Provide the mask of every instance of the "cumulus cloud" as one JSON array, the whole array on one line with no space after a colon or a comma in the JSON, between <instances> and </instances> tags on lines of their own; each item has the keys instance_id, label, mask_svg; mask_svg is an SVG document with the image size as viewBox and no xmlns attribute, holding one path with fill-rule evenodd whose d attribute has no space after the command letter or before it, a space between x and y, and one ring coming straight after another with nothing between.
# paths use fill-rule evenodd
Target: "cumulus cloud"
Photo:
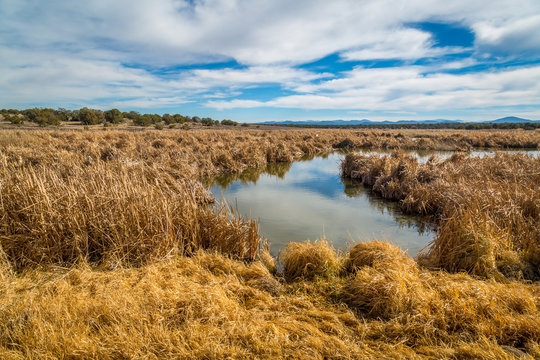
<instances>
[{"instance_id":1,"label":"cumulus cloud","mask_svg":"<svg viewBox=\"0 0 540 360\"><path fill-rule=\"evenodd\" d=\"M345 78L327 81L318 85L312 85L296 89L306 93L281 97L266 102L232 101L220 101L208 102L207 106L223 109L262 106L311 109L361 109L395 111L462 109L481 107L506 106L536 104L540 102L540 84L537 80L540 76L540 66L514 69L485 73L449 74L424 74L422 66L412 66L401 68L367 69L359 67L348 73Z\"/></svg>"},{"instance_id":2,"label":"cumulus cloud","mask_svg":"<svg viewBox=\"0 0 540 360\"><path fill-rule=\"evenodd\" d=\"M500 22L487 20L472 24L477 37L477 43L481 50L494 53L498 55L511 53L515 56L526 54L536 56L540 56L540 14L527 16L516 21L513 19Z\"/></svg>"},{"instance_id":3,"label":"cumulus cloud","mask_svg":"<svg viewBox=\"0 0 540 360\"><path fill-rule=\"evenodd\" d=\"M388 109L405 111L416 107L485 106L495 102L539 104L537 89L529 80L538 76L535 67L451 75L445 72L473 65L492 56L502 59L524 56L535 61L540 57L540 3L536 0L454 0L364 0L295 0L196 0L91 0L83 2L66 1L0 0L0 12L3 16L0 27L0 98L3 106L27 106L33 104L85 105L90 104L160 107L189 102L200 102L217 109L252 108L262 106L319 109ZM434 46L433 34L407 25L424 21L452 24L469 29L475 34L474 49ZM389 58L404 61L404 66L385 69L356 68L348 72L323 73L298 67L332 54L345 63ZM268 99L235 99L243 90L270 83L295 94ZM427 66L408 66L417 59L436 58L463 52L473 53L474 57L447 62L442 60ZM236 63L237 67L205 68L201 65L219 62ZM506 81L505 73L515 78Z\"/></svg>"},{"instance_id":4,"label":"cumulus cloud","mask_svg":"<svg viewBox=\"0 0 540 360\"><path fill-rule=\"evenodd\" d=\"M191 1L175 0L94 0L80 3L61 0L53 0L42 3L26 0L2 0L1 8L5 16L1 27L21 43L36 47L67 46L71 49L105 48L111 50L120 58L131 58L153 64L203 62L231 58L245 64L300 63L316 59L335 52L345 52L345 58L395 57L400 52L407 58L414 58L429 50L429 34L413 29L403 28L406 23L437 19L446 22L465 23L479 33L479 42L494 44L506 38L518 38L523 47L537 47L537 40L531 41L527 30L538 29L538 23L533 16L526 25L516 25L517 20L540 10L536 0L517 0L509 5L508 1L469 1L411 0L407 1L375 0L362 1L342 0L331 1L315 0L234 1L224 0Z\"/></svg>"}]
</instances>

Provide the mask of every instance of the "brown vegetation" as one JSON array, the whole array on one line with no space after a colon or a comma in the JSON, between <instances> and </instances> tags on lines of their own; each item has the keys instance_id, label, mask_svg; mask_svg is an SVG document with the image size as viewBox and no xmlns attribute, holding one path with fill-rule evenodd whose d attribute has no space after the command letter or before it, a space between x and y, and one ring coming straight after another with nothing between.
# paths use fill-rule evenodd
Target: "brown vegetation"
<instances>
[{"instance_id":1,"label":"brown vegetation","mask_svg":"<svg viewBox=\"0 0 540 360\"><path fill-rule=\"evenodd\" d=\"M292 281L302 279L312 279L317 276L320 277L326 277L334 275L338 272L340 265L334 250L325 239L321 239L313 243L308 241L301 243L289 243L280 255L281 260L283 264L283 275L288 281Z\"/></svg>"},{"instance_id":2,"label":"brown vegetation","mask_svg":"<svg viewBox=\"0 0 540 360\"><path fill-rule=\"evenodd\" d=\"M391 156L378 157L349 154L342 165L342 171L345 176L358 180L386 199L398 200L403 211L430 215L440 222L440 229L433 244L421 258L424 264L454 272L462 270L482 276L524 277L528 279L538 279L540 275L540 158L521 154L497 154L493 157L476 157L461 153L456 153L445 161L433 156L426 164L419 164L417 159L398 152Z\"/></svg>"},{"instance_id":3,"label":"brown vegetation","mask_svg":"<svg viewBox=\"0 0 540 360\"><path fill-rule=\"evenodd\" d=\"M304 358L308 359L401 358L509 359L518 356L540 358L540 291L538 285L520 280L519 276L532 278L539 251L532 239L538 235L538 161L524 156L498 156L493 159L467 159L459 155L446 162L434 159L424 166L399 154L385 160L374 157L351 157L347 163L351 175L379 188L381 195L403 200L404 209L435 215L446 220L441 231L460 241L437 241L428 255L429 263L453 271L464 269L476 274L505 274L488 280L422 268L399 249L384 242L359 243L341 257L324 241L288 245L281 257L283 272L278 272L254 221L237 216L226 205L214 204L196 178L204 175L229 173L329 150L347 139L356 145L386 148L460 148L474 146L538 146L539 132L492 132L357 131L327 130L250 131L188 131L140 132L0 131L0 359L82 358L118 359L131 358L210 358ZM458 213L465 198L472 212Z\"/></svg>"}]
</instances>

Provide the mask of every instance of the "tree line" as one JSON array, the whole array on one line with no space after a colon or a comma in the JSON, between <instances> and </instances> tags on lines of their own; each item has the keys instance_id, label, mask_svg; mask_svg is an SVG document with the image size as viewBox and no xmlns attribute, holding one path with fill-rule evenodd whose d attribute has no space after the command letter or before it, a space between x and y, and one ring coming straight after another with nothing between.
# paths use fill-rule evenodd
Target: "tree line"
<instances>
[{"instance_id":1,"label":"tree line","mask_svg":"<svg viewBox=\"0 0 540 360\"><path fill-rule=\"evenodd\" d=\"M42 127L51 126L57 126L64 122L79 122L84 125L93 125L102 124L106 126L123 123L129 120L135 125L144 127L153 125L160 129L163 125L174 126L175 124L198 123L205 126L223 125L234 126L239 124L233 120L225 119L220 121L207 117L201 118L197 116L191 117L179 114L142 114L136 111L122 112L117 109L111 109L105 111L84 107L77 110L70 110L62 108L55 109L47 108L35 108L22 110L10 109L2 109L0 112L4 119L16 125L21 125L27 122L35 123Z\"/></svg>"}]
</instances>

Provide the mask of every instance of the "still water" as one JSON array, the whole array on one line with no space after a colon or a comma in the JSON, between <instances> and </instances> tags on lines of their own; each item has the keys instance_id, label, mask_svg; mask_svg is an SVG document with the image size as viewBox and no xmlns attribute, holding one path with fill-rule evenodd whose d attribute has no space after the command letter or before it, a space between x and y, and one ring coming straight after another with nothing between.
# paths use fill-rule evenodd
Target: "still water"
<instances>
[{"instance_id":1,"label":"still water","mask_svg":"<svg viewBox=\"0 0 540 360\"><path fill-rule=\"evenodd\" d=\"M383 200L362 186L340 177L340 164L345 154L336 152L297 161L291 164L285 163L269 164L266 168L250 169L240 174L223 175L205 180L216 199L225 199L228 204L238 209L239 213L259 220L261 235L270 240L271 252L275 255L289 242L312 240L324 237L338 249L345 251L348 247L357 242L375 239L389 241L414 256L432 240L435 234L434 230L423 222L422 218L401 213L396 203ZM452 155L452 151L409 151L410 155L415 155L420 162L425 162L434 154L444 159ZM493 156L494 150L478 150L470 152L470 156ZM391 154L391 150L371 150L357 150L367 154ZM507 150L503 152L521 152L536 156L540 154L539 150Z\"/></svg>"},{"instance_id":2,"label":"still water","mask_svg":"<svg viewBox=\"0 0 540 360\"><path fill-rule=\"evenodd\" d=\"M217 199L225 198L228 204L238 208L239 213L260 220L260 234L269 240L272 254L276 255L288 242L295 241L315 240L324 237L338 249L345 250L353 243L375 239L385 240L395 244L413 256L431 241L435 232L424 226L420 218L402 214L396 203L382 200L361 185L353 183L340 177L340 163L345 155L338 153L330 154L288 164L282 163L272 164L262 169L251 169L241 174L219 176L208 180L209 189Z\"/></svg>"}]
</instances>

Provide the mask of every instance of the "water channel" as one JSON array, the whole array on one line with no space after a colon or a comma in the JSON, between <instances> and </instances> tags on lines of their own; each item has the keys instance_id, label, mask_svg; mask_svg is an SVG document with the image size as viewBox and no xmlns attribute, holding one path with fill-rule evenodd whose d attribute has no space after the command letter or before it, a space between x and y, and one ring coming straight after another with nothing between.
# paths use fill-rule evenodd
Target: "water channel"
<instances>
[{"instance_id":1,"label":"water channel","mask_svg":"<svg viewBox=\"0 0 540 360\"><path fill-rule=\"evenodd\" d=\"M223 175L204 180L216 199L225 199L229 204L238 209L238 213L260 220L260 234L269 240L272 254L276 255L287 243L318 239L324 237L337 249L344 251L355 242L377 239L388 241L407 251L413 257L433 239L435 232L420 217L403 214L396 203L384 200L373 194L368 188L340 177L340 165L345 153L334 152L297 161L293 163L271 163L265 168L251 169L239 174ZM419 161L424 162L435 153L440 157L449 157L453 152L420 151L411 153L418 157ZM490 151L477 151L470 154L474 156L491 156ZM386 153L386 151L360 150L366 153ZM538 156L538 151L527 152Z\"/></svg>"}]
</instances>

